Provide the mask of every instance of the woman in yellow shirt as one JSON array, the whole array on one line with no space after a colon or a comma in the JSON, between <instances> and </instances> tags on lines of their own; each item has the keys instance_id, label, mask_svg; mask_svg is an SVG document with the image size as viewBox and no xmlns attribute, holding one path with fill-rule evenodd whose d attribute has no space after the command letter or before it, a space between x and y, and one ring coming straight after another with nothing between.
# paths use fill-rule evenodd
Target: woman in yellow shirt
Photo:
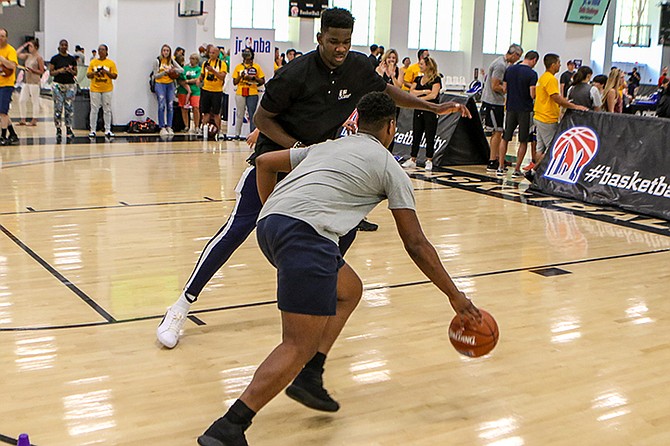
<instances>
[{"instance_id":1,"label":"woman in yellow shirt","mask_svg":"<svg viewBox=\"0 0 670 446\"><path fill-rule=\"evenodd\" d=\"M245 48L242 53L243 58L243 62L237 66L233 72L233 84L237 87L236 92L236 103L237 111L235 125L235 138L242 139L240 135L246 110L248 110L251 133L255 130L253 119L258 103L259 98L258 93L258 87L265 83L265 76L260 66L254 62L254 51L250 48Z\"/></svg>"},{"instance_id":2,"label":"woman in yellow shirt","mask_svg":"<svg viewBox=\"0 0 670 446\"><path fill-rule=\"evenodd\" d=\"M170 46L166 44L161 47L161 53L154 63L153 72L156 83L155 88L158 104L158 119L161 136L175 135L172 129L173 115L173 105L175 98L175 81L184 70L172 57L172 51Z\"/></svg>"}]
</instances>

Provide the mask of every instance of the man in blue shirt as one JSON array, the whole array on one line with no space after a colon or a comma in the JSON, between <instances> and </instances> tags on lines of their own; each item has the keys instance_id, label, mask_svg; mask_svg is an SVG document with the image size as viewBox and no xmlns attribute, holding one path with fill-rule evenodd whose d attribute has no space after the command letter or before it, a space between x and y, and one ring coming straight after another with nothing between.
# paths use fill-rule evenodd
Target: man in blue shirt
<instances>
[{"instance_id":1,"label":"man in blue shirt","mask_svg":"<svg viewBox=\"0 0 670 446\"><path fill-rule=\"evenodd\" d=\"M500 176L505 176L505 157L507 153L508 144L511 140L517 127L519 128L518 138L519 144L515 169L511 177L518 178L523 177L520 167L527 150L535 95L535 89L538 79L538 74L533 70L539 59L539 54L535 51L528 51L521 63L509 67L504 74L503 83L507 92L506 103L506 115L504 132L498 153L499 157L499 166L496 173Z\"/></svg>"}]
</instances>

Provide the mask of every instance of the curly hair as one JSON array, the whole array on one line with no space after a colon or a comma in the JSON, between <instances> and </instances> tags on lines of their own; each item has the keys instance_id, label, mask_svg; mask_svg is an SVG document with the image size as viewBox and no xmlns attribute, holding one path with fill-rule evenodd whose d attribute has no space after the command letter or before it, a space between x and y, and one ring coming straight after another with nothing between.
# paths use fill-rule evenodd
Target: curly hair
<instances>
[{"instance_id":1,"label":"curly hair","mask_svg":"<svg viewBox=\"0 0 670 446\"><path fill-rule=\"evenodd\" d=\"M389 95L383 92L371 92L362 97L357 106L359 116L358 121L359 126L375 131L381 129L391 119L395 119L396 109L396 105Z\"/></svg>"},{"instance_id":2,"label":"curly hair","mask_svg":"<svg viewBox=\"0 0 670 446\"><path fill-rule=\"evenodd\" d=\"M330 28L347 29L353 30L355 20L350 11L342 8L333 7L335 8L329 8L322 12L321 19L321 32L324 33Z\"/></svg>"}]
</instances>

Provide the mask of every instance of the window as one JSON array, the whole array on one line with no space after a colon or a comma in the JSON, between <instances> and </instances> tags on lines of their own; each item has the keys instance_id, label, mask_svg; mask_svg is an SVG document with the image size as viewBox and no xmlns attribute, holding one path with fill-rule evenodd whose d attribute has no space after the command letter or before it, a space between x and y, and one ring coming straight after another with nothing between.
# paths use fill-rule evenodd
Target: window
<instances>
[{"instance_id":1,"label":"window","mask_svg":"<svg viewBox=\"0 0 670 446\"><path fill-rule=\"evenodd\" d=\"M483 52L486 54L506 54L510 45L514 43L520 44L523 19L523 0L486 0L486 5L484 25L484 37Z\"/></svg>"},{"instance_id":2,"label":"window","mask_svg":"<svg viewBox=\"0 0 670 446\"><path fill-rule=\"evenodd\" d=\"M617 42L619 46L637 46L646 47L650 46L651 42L650 36L651 32L651 27L649 24L649 17L648 0L619 0L617 3L616 28L619 32Z\"/></svg>"},{"instance_id":3,"label":"window","mask_svg":"<svg viewBox=\"0 0 670 446\"><path fill-rule=\"evenodd\" d=\"M410 0L408 43L408 48L415 49L423 48L431 50L450 51L461 51L461 22L462 0Z\"/></svg>"},{"instance_id":4,"label":"window","mask_svg":"<svg viewBox=\"0 0 670 446\"><path fill-rule=\"evenodd\" d=\"M216 0L215 19L215 38L220 39L230 39L230 28L246 28L275 29L275 41L289 41L289 23L288 18L289 0L248 0L244 1Z\"/></svg>"},{"instance_id":5,"label":"window","mask_svg":"<svg viewBox=\"0 0 670 446\"><path fill-rule=\"evenodd\" d=\"M376 0L329 0L329 7L338 7L347 9L351 12L355 19L354 30L352 36L352 45L357 46L368 46L375 43L375 27L376 5ZM314 41L316 44L316 34L319 32L321 24L320 19L314 19Z\"/></svg>"}]
</instances>

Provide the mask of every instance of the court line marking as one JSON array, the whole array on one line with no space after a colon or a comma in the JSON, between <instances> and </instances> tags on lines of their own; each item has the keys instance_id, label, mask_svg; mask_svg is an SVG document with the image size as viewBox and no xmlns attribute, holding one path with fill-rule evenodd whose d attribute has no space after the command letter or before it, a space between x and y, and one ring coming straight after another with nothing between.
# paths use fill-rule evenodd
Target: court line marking
<instances>
[{"instance_id":1,"label":"court line marking","mask_svg":"<svg viewBox=\"0 0 670 446\"><path fill-rule=\"evenodd\" d=\"M39 264L74 293L109 323L116 322L116 319L103 308L99 305L84 292L47 262L35 252L1 224L0 225L0 231L2 232L11 240L30 256Z\"/></svg>"},{"instance_id":2,"label":"court line marking","mask_svg":"<svg viewBox=\"0 0 670 446\"><path fill-rule=\"evenodd\" d=\"M456 281L464 279L493 276L534 270L542 268L575 265L642 256L666 253L670 252L670 248L654 250L584 259L560 262L501 270L456 276L451 277ZM161 319L164 314L125 319L121 319L110 322L98 322L63 325L32 327L16 327L0 328L0 332L38 331L102 326ZM243 309L276 304L276 300L247 303L194 310L189 313L191 315L211 313L239 309ZM365 292L383 289L392 289L429 284L431 280L418 281L387 285L368 286L364 287Z\"/></svg>"},{"instance_id":3,"label":"court line marking","mask_svg":"<svg viewBox=\"0 0 670 446\"><path fill-rule=\"evenodd\" d=\"M182 201L149 203L125 204L102 206L90 206L86 207L64 208L37 210L33 209L30 211L20 211L0 213L0 216L31 214L45 213L64 212L78 211L116 209L139 207L147 207L173 205L196 204L204 204L226 202L235 202L234 198L221 200L221 199Z\"/></svg>"}]
</instances>

